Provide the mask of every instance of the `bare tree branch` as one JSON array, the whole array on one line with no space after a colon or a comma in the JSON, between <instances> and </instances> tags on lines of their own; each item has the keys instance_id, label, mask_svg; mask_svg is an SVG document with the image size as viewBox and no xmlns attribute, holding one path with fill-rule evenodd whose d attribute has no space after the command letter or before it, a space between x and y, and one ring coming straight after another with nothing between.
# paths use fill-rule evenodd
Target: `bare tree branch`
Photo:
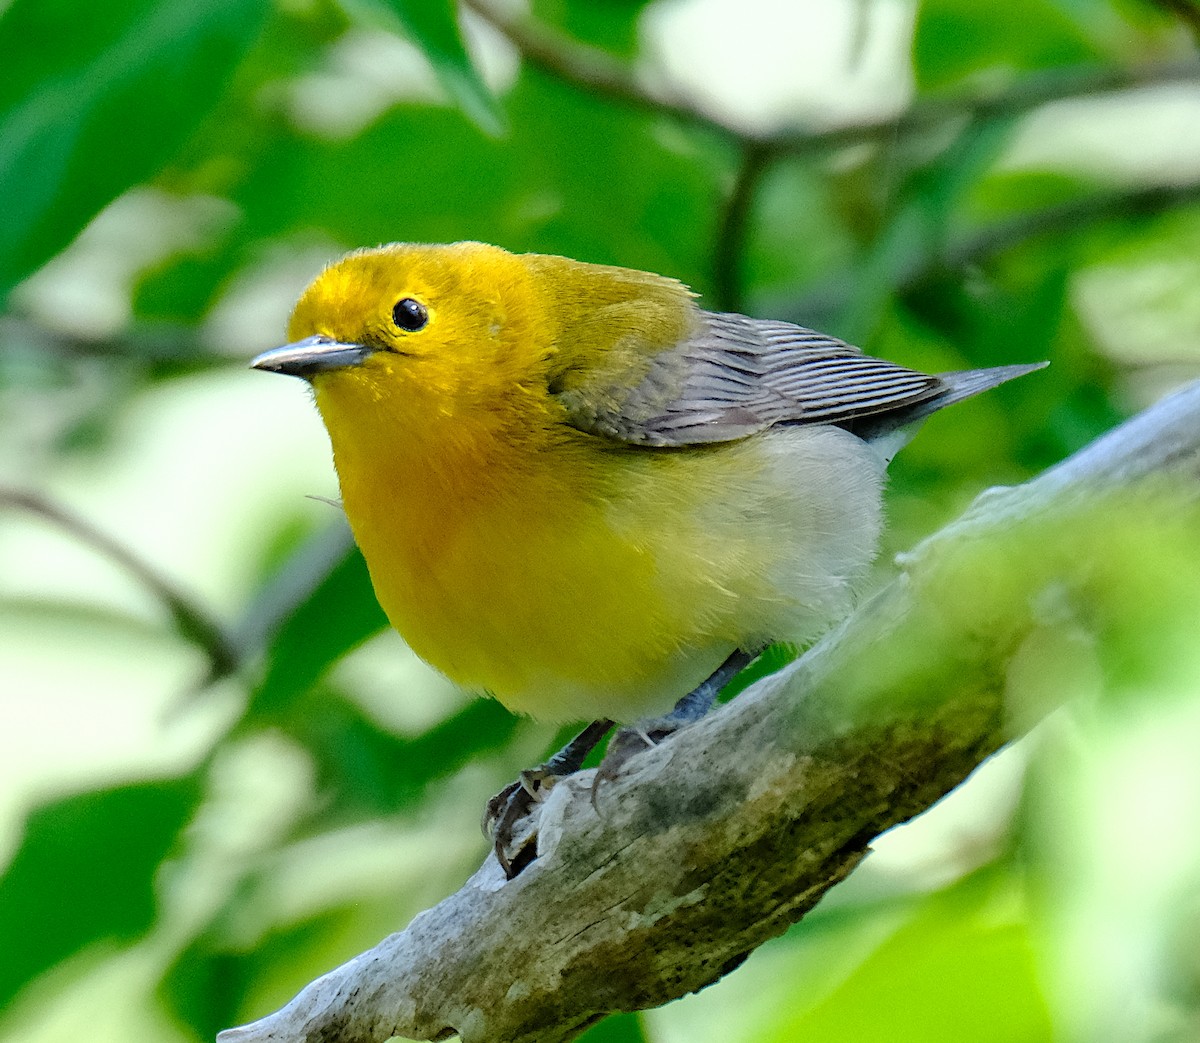
<instances>
[{"instance_id":1,"label":"bare tree branch","mask_svg":"<svg viewBox=\"0 0 1200 1043\"><path fill-rule=\"evenodd\" d=\"M1176 208L1190 206L1200 201L1200 181L1192 184L1141 187L1124 191L1096 193L1080 199L1030 212L991 226L948 245L943 251L924 258L909 271L901 273L897 281L897 291L904 292L910 290L925 280L946 273L959 273L1039 236L1065 235L1103 221L1142 219Z\"/></svg>"},{"instance_id":2,"label":"bare tree branch","mask_svg":"<svg viewBox=\"0 0 1200 1043\"><path fill-rule=\"evenodd\" d=\"M240 667L240 652L222 626L154 567L129 548L81 517L41 495L30 491L0 487L0 508L8 507L32 514L53 525L115 564L151 593L167 609L181 634L204 651L209 661L209 682L228 676Z\"/></svg>"},{"instance_id":3,"label":"bare tree branch","mask_svg":"<svg viewBox=\"0 0 1200 1043\"><path fill-rule=\"evenodd\" d=\"M1165 12L1174 16L1187 27L1196 43L1200 47L1200 4L1195 0L1150 0L1151 4L1160 8Z\"/></svg>"},{"instance_id":4,"label":"bare tree branch","mask_svg":"<svg viewBox=\"0 0 1200 1043\"><path fill-rule=\"evenodd\" d=\"M1013 118L1053 102L1166 84L1200 82L1200 62L1184 61L1137 67L1088 67L1051 69L1027 75L1000 91L921 99L901 113L835 127L783 129L763 132L723 121L694 99L645 83L630 64L601 49L583 43L534 18L505 12L488 0L462 0L467 7L509 39L526 61L562 82L619 105L666 117L731 140L740 148L740 163L721 209L713 239L712 274L716 304L723 309L741 310L740 266L757 190L764 174L782 157L830 153L867 142L900 141L946 127L963 129L973 123ZM1129 194L1114 194L1100 200L1055 207L1026 216L961 244L904 278L909 285L933 271L960 266L972 256L1003 249L1007 241L1027 237L1043 225L1053 227L1082 223L1103 215L1106 204L1130 198ZM1180 193L1167 189L1149 189L1132 201L1141 206L1177 204ZM1190 24L1197 11L1190 0L1156 0Z\"/></svg>"},{"instance_id":5,"label":"bare tree branch","mask_svg":"<svg viewBox=\"0 0 1200 1043\"><path fill-rule=\"evenodd\" d=\"M929 129L951 120L991 118L1018 115L1054 101L1172 82L1196 82L1200 77L1200 65L1193 61L1139 68L1095 67L1050 70L1023 78L1016 85L994 94L962 96L923 101L901 114L841 127L816 130L787 130L765 133L723 122L692 99L643 83L632 66L602 49L581 42L534 18L507 13L488 0L462 0L463 4L509 39L526 61L563 82L613 102L668 117L744 143L769 146L778 153L804 153L834 150L868 140L895 137ZM1187 6L1187 0L1162 0L1177 9Z\"/></svg>"},{"instance_id":6,"label":"bare tree branch","mask_svg":"<svg viewBox=\"0 0 1200 1043\"><path fill-rule=\"evenodd\" d=\"M1097 192L1086 197L1024 213L922 251L892 276L892 292L901 295L913 292L925 284L945 277L960 278L972 268L985 266L1008 251L1045 236L1068 236L1104 222L1132 221L1195 205L1200 199L1200 181L1192 184L1141 187L1113 192ZM853 300L854 275L847 271L839 271L792 301L777 302L772 315L805 325L831 323Z\"/></svg>"},{"instance_id":7,"label":"bare tree branch","mask_svg":"<svg viewBox=\"0 0 1200 1043\"><path fill-rule=\"evenodd\" d=\"M32 319L12 314L0 314L0 345L18 344L27 346L28 350L54 357L92 359L129 359L145 367L164 372L190 373L228 367L231 358L219 354L204 345L193 325L139 324L114 336L98 338L82 336L48 328Z\"/></svg>"},{"instance_id":8,"label":"bare tree branch","mask_svg":"<svg viewBox=\"0 0 1200 1043\"><path fill-rule=\"evenodd\" d=\"M744 311L741 268L757 190L763 175L770 166L771 149L752 143L744 146L740 165L733 184L728 194L718 223L713 253L714 302L721 311Z\"/></svg>"},{"instance_id":9,"label":"bare tree branch","mask_svg":"<svg viewBox=\"0 0 1200 1043\"><path fill-rule=\"evenodd\" d=\"M900 115L816 131L792 130L770 135L767 140L782 154L807 154L832 151L868 141L906 137L952 123L1017 117L1054 102L1176 83L1195 83L1200 80L1200 65L1195 60L1134 68L1116 67L1055 68L1023 77L1012 86L994 93L954 95L921 100Z\"/></svg>"},{"instance_id":10,"label":"bare tree branch","mask_svg":"<svg viewBox=\"0 0 1200 1043\"><path fill-rule=\"evenodd\" d=\"M725 137L747 137L747 132L728 126L706 113L689 99L650 89L639 81L633 67L606 51L580 42L533 18L510 14L485 0L462 0L462 4L496 29L512 43L527 62L561 81L613 102L656 114L669 116L683 123L693 125Z\"/></svg>"},{"instance_id":11,"label":"bare tree branch","mask_svg":"<svg viewBox=\"0 0 1200 1043\"><path fill-rule=\"evenodd\" d=\"M982 760L1058 704L1061 690L1039 692L1016 708L1006 700L1011 666L1052 635L1109 632L1146 599L1145 539L1174 537L1190 550L1200 542L1200 384L1190 385L1025 486L987 491L966 514L904 557L901 574L797 662L754 686L721 711L629 762L626 774L601 791L598 815L589 798L590 772L558 785L541 808L538 860L510 883L491 858L462 889L371 950L312 983L283 1009L254 1024L220 1033L219 1043L375 1043L394 1035L436 1041L457 1034L467 1043L554 1043L570 1039L606 1013L656 1006L713 982L738 965L752 949L798 920L863 858L873 837L925 809L964 779ZM1125 525L1146 526L1131 546Z\"/></svg>"}]
</instances>

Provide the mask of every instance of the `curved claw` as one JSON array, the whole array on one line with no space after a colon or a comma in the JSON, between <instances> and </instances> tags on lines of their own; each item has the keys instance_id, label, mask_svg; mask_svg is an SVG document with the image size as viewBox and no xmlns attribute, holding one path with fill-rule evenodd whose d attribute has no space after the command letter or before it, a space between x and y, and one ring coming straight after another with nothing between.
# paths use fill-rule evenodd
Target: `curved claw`
<instances>
[{"instance_id":1,"label":"curved claw","mask_svg":"<svg viewBox=\"0 0 1200 1043\"><path fill-rule=\"evenodd\" d=\"M610 741L605 757L598 768L592 784L591 801L594 810L599 814L598 794L602 784L616 779L627 762L636 755L658 745L688 723L671 717L664 717L645 721L618 730Z\"/></svg>"},{"instance_id":2,"label":"curved claw","mask_svg":"<svg viewBox=\"0 0 1200 1043\"><path fill-rule=\"evenodd\" d=\"M491 838L496 856L508 879L513 879L535 858L537 833L533 830L516 844L513 853L516 826L530 814L536 804L540 803L559 777L543 766L522 771L517 780L507 786L489 800L485 807L482 824L485 835Z\"/></svg>"},{"instance_id":3,"label":"curved claw","mask_svg":"<svg viewBox=\"0 0 1200 1043\"><path fill-rule=\"evenodd\" d=\"M489 839L493 839L495 831L495 825L503 814L514 794L522 788L519 778L492 796L485 804L480 824L484 836Z\"/></svg>"},{"instance_id":4,"label":"curved claw","mask_svg":"<svg viewBox=\"0 0 1200 1043\"><path fill-rule=\"evenodd\" d=\"M521 772L518 778L490 799L485 806L482 822L483 832L492 839L497 859L510 880L519 874L536 856L537 829L531 829L521 840L515 855L511 859L508 853L513 844L515 827L530 814L535 804L543 800L545 794L558 780L579 770L587 755L613 726L612 720L600 719L590 724L557 753L543 764Z\"/></svg>"}]
</instances>

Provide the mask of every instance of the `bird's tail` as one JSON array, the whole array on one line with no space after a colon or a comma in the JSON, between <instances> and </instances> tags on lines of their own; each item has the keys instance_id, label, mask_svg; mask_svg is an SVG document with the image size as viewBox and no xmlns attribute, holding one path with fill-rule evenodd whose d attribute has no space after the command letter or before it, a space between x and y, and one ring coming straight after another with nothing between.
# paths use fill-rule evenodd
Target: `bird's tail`
<instances>
[{"instance_id":1,"label":"bird's tail","mask_svg":"<svg viewBox=\"0 0 1200 1043\"><path fill-rule=\"evenodd\" d=\"M974 396L1015 378L1043 369L1049 365L1048 360L1036 363L1011 365L938 374L939 378L946 387L945 391L925 402L914 406L911 420L920 420L945 407Z\"/></svg>"},{"instance_id":2,"label":"bird's tail","mask_svg":"<svg viewBox=\"0 0 1200 1043\"><path fill-rule=\"evenodd\" d=\"M1046 367L1050 362L1030 363L944 373L938 375L944 388L928 398L888 413L862 418L852 429L858 436L871 443L888 462L910 440L919 424L937 411L991 389L1003 383Z\"/></svg>"}]
</instances>

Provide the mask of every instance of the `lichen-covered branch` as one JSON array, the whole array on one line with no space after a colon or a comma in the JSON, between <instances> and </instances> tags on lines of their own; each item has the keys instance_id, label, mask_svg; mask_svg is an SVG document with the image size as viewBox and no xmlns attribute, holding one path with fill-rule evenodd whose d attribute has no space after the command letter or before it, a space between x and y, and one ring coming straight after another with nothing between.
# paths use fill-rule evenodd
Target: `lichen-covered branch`
<instances>
[{"instance_id":1,"label":"lichen-covered branch","mask_svg":"<svg viewBox=\"0 0 1200 1043\"><path fill-rule=\"evenodd\" d=\"M399 932L305 988L287 1007L251 1025L221 1033L220 1043L369 1043L396 1035L433 1041L459 1034L466 1043L551 1043L570 1039L605 1013L656 1006L711 983L737 966L754 948L798 920L863 858L873 837L923 810L961 782L980 762L1055 706L1068 688L1056 650L1062 642L1104 642L1135 606L1144 626L1148 589L1158 593L1183 573L1167 554L1144 554L1148 546L1200 547L1200 383L1171 397L1032 482L983 494L966 514L903 558L901 573L796 663L759 683L714 715L628 762L622 777L604 787L594 809L588 773L557 786L541 809L539 859L509 883L491 858L462 889ZM1058 668L1038 670L1039 655Z\"/></svg>"}]
</instances>

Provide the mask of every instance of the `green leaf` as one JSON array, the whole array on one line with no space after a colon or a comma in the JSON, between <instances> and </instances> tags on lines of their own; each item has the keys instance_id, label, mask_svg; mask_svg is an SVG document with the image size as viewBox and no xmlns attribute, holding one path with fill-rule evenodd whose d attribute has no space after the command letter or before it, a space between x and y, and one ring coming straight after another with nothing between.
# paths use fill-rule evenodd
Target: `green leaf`
<instances>
[{"instance_id":1,"label":"green leaf","mask_svg":"<svg viewBox=\"0 0 1200 1043\"><path fill-rule=\"evenodd\" d=\"M967 201L971 213L985 219L1025 214L1079 202L1096 192L1095 185L1086 179L1057 171L1056 170L992 170L976 185Z\"/></svg>"},{"instance_id":2,"label":"green leaf","mask_svg":"<svg viewBox=\"0 0 1200 1043\"><path fill-rule=\"evenodd\" d=\"M221 1030L259 1016L286 1001L304 979L306 969L317 975L345 956L346 924L359 910L337 907L270 931L251 947L225 940L220 922L185 948L166 971L158 989L159 997L181 1023L191 1028L199 1040L212 1040ZM261 1006L255 1005L265 990L271 999Z\"/></svg>"},{"instance_id":3,"label":"green leaf","mask_svg":"<svg viewBox=\"0 0 1200 1043\"><path fill-rule=\"evenodd\" d=\"M387 5L396 13L406 32L428 58L445 90L464 113L481 129L494 136L499 136L505 129L505 119L496 99L477 71L466 50L458 27L453 0L386 0Z\"/></svg>"},{"instance_id":4,"label":"green leaf","mask_svg":"<svg viewBox=\"0 0 1200 1043\"><path fill-rule=\"evenodd\" d=\"M64 248L96 213L127 188L155 174L217 103L238 63L257 37L268 6L259 0L197 0L192 4L167 0L117 0L97 6L65 0L15 0L0 20L0 199L4 199L0 263L0 295Z\"/></svg>"},{"instance_id":5,"label":"green leaf","mask_svg":"<svg viewBox=\"0 0 1200 1043\"><path fill-rule=\"evenodd\" d=\"M632 57L636 50L638 39L638 21L643 10L648 6L649 0L543 0L534 0L532 10L538 20L559 26L566 33L577 40L600 47L625 57Z\"/></svg>"},{"instance_id":6,"label":"green leaf","mask_svg":"<svg viewBox=\"0 0 1200 1043\"><path fill-rule=\"evenodd\" d=\"M324 572L310 594L285 620L269 644L266 674L253 695L250 714L275 717L299 696L304 694L335 660L387 625L387 619L376 601L365 562L356 547L327 565L317 563Z\"/></svg>"},{"instance_id":7,"label":"green leaf","mask_svg":"<svg viewBox=\"0 0 1200 1043\"><path fill-rule=\"evenodd\" d=\"M194 776L177 780L128 786L73 796L38 809L28 819L24 841L0 882L0 964L0 1008L35 976L96 940L132 940L150 928L155 918L154 874L194 812L200 791Z\"/></svg>"},{"instance_id":8,"label":"green leaf","mask_svg":"<svg viewBox=\"0 0 1200 1043\"><path fill-rule=\"evenodd\" d=\"M913 50L914 67L920 88L933 91L985 71L1006 70L1011 72L1090 63L1101 57L1082 26L1075 22L1052 0L1009 0L1003 3L981 3L976 0L926 0L920 5Z\"/></svg>"},{"instance_id":9,"label":"green leaf","mask_svg":"<svg viewBox=\"0 0 1200 1043\"><path fill-rule=\"evenodd\" d=\"M647 1037L643 1028L641 1017L635 1013L624 1013L607 1016L579 1037L580 1043L646 1043Z\"/></svg>"},{"instance_id":10,"label":"green leaf","mask_svg":"<svg viewBox=\"0 0 1200 1043\"><path fill-rule=\"evenodd\" d=\"M320 789L330 795L319 825L391 813L410 807L422 794L429 783L452 774L466 764L505 745L512 737L520 720L492 699L477 699L413 739L390 734L368 719L351 700L320 690L289 716L284 728L310 751L316 765Z\"/></svg>"},{"instance_id":11,"label":"green leaf","mask_svg":"<svg viewBox=\"0 0 1200 1043\"><path fill-rule=\"evenodd\" d=\"M1040 989L1029 930L1021 916L1021 903L1008 874L991 866L927 900L912 919L862 963L852 975L815 1007L779 1021L763 1043L836 1043L849 1040L886 1040L892 1043L933 1043L937 1041L969 1041L973 1043L1037 1043L1054 1038L1046 1001Z\"/></svg>"}]
</instances>

